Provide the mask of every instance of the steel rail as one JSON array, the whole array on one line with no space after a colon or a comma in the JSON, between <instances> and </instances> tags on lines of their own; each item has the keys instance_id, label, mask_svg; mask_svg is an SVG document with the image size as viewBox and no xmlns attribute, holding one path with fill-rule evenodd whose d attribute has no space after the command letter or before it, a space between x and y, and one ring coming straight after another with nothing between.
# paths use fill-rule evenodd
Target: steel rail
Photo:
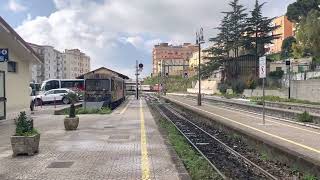
<instances>
[{"instance_id":1,"label":"steel rail","mask_svg":"<svg viewBox=\"0 0 320 180\"><path fill-rule=\"evenodd\" d=\"M167 109L177 116L190 123L209 136L214 139L218 142L224 147L226 148L226 150L242 159L247 163L255 167L261 171L262 173L270 178L275 180L278 179L268 172L256 164L245 157L241 155L241 154L234 150L230 147L211 134L206 131L202 128L197 125L175 111L172 106L168 105L171 108L165 107Z\"/></svg>"},{"instance_id":2,"label":"steel rail","mask_svg":"<svg viewBox=\"0 0 320 180\"><path fill-rule=\"evenodd\" d=\"M163 117L173 124L175 127L187 140L201 155L201 156L205 158L206 160L210 165L221 177L221 178L225 179L229 179L215 166L201 150L186 136L176 125L161 109L157 106L154 106L161 115Z\"/></svg>"}]
</instances>

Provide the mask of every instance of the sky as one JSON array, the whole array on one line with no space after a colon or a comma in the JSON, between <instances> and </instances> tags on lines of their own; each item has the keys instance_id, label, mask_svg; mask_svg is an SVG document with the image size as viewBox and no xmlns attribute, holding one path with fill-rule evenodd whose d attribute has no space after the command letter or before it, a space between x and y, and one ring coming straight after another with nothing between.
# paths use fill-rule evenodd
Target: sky
<instances>
[{"instance_id":1,"label":"sky","mask_svg":"<svg viewBox=\"0 0 320 180\"><path fill-rule=\"evenodd\" d=\"M77 48L91 57L91 70L104 66L132 77L134 76L135 66L136 60L144 64L144 69L141 76L151 75L152 67L152 47L157 44L163 42L168 42L176 45L186 42L195 43L195 32L203 26L205 39L208 39L215 36L217 32L213 29L218 26L222 16L221 12L229 10L228 1L222 0L0 0L1 4L0 9L0 14L18 33L25 41L43 45L50 45L61 51L65 49ZM270 17L284 15L286 11L287 6L296 0L264 0L266 3L263 10L264 15ZM247 7L248 11L252 10L255 0L240 0L240 3Z\"/></svg>"}]
</instances>

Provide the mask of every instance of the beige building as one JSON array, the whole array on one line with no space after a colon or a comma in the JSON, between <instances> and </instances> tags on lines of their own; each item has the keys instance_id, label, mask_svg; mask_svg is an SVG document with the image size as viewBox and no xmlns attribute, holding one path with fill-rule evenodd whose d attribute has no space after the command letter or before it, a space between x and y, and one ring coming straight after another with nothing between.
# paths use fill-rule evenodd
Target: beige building
<instances>
[{"instance_id":1,"label":"beige building","mask_svg":"<svg viewBox=\"0 0 320 180\"><path fill-rule=\"evenodd\" d=\"M281 36L277 39L273 40L272 44L268 45L268 53L271 54L281 52L282 42L287 38L291 36L294 36L294 32L295 28L293 23L288 20L287 16L282 16L275 18L272 23L276 26L278 26L280 27L271 33L276 35L277 34Z\"/></svg>"},{"instance_id":2,"label":"beige building","mask_svg":"<svg viewBox=\"0 0 320 180\"><path fill-rule=\"evenodd\" d=\"M198 67L199 61L199 53L198 51L193 53L191 58L189 60L189 67L190 69L194 69ZM201 54L201 58L200 56L201 60L200 63L203 64L207 63L208 61L209 63L209 59L206 58L212 56L207 52L203 52L202 50Z\"/></svg>"},{"instance_id":3,"label":"beige building","mask_svg":"<svg viewBox=\"0 0 320 180\"><path fill-rule=\"evenodd\" d=\"M76 77L86 73L90 71L90 57L86 55L78 49L65 50L63 53L55 49L51 46L45 45L38 45L30 43L29 44L39 56L43 61L44 63L40 65L32 65L31 69L32 73L32 81L40 83L45 80L54 79L73 79Z\"/></svg>"},{"instance_id":4,"label":"beige building","mask_svg":"<svg viewBox=\"0 0 320 180\"><path fill-rule=\"evenodd\" d=\"M90 72L90 57L85 54L78 49L70 49L69 51L67 48L63 54L63 61L64 65L63 70L63 78L66 79L74 79L79 76L88 72Z\"/></svg>"},{"instance_id":5,"label":"beige building","mask_svg":"<svg viewBox=\"0 0 320 180\"><path fill-rule=\"evenodd\" d=\"M31 80L30 64L42 63L41 59L37 55L29 45L0 17L0 48L8 48L8 52L9 56L7 62L0 62L0 119L11 118L17 114L21 111L28 111L29 109L31 100L29 84Z\"/></svg>"},{"instance_id":6,"label":"beige building","mask_svg":"<svg viewBox=\"0 0 320 180\"><path fill-rule=\"evenodd\" d=\"M195 52L198 51L198 46L187 43L178 46L170 45L167 43L161 43L159 44L154 46L153 51L153 76L157 76L161 70L163 71L164 69L161 67L165 67L165 70L169 75L179 75L183 73L183 71L187 70L189 66L188 59L193 56L191 55Z\"/></svg>"},{"instance_id":7,"label":"beige building","mask_svg":"<svg viewBox=\"0 0 320 180\"><path fill-rule=\"evenodd\" d=\"M291 62L290 71L293 73L299 73L307 71L311 70L310 69L310 65L312 62L312 58L302 58L300 59L295 59L291 60ZM270 63L270 72L275 71L281 71L281 70L285 72L286 74L288 71L288 67L284 61L275 61Z\"/></svg>"}]
</instances>

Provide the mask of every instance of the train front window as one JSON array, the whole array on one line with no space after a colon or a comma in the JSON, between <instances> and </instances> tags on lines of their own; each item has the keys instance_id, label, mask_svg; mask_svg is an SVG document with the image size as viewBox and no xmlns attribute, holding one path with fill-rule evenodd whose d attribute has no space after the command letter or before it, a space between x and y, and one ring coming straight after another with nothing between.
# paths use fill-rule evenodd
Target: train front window
<instances>
[{"instance_id":1,"label":"train front window","mask_svg":"<svg viewBox=\"0 0 320 180\"><path fill-rule=\"evenodd\" d=\"M85 84L86 88L86 91L109 91L110 87L110 81L107 79L100 79L98 80L86 80Z\"/></svg>"}]
</instances>

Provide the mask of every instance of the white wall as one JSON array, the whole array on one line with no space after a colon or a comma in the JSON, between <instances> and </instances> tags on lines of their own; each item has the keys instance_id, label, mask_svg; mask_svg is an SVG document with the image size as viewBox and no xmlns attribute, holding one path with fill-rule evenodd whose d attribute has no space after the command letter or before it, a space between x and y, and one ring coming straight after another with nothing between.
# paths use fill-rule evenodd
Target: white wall
<instances>
[{"instance_id":1,"label":"white wall","mask_svg":"<svg viewBox=\"0 0 320 180\"><path fill-rule=\"evenodd\" d=\"M24 110L28 110L30 105L30 95L29 84L31 80L31 73L28 60L23 60L18 58L13 50L9 49L9 58L13 61L17 62L17 72L15 73L11 72L7 72L7 63L0 63L0 70L5 71L6 79L5 78L6 84L5 82L6 90L5 88L7 101L6 106L7 116L14 112L18 112ZM0 43L0 47L6 47L5 45L1 44Z\"/></svg>"}]
</instances>

